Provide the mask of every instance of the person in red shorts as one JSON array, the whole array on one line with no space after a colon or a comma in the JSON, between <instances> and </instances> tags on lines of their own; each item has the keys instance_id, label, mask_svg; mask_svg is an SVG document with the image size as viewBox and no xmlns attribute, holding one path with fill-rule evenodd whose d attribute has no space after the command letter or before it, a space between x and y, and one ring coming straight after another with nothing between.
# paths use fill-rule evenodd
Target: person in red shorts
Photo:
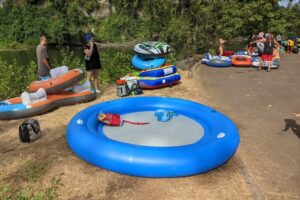
<instances>
[{"instance_id":1,"label":"person in red shorts","mask_svg":"<svg viewBox=\"0 0 300 200\"><path fill-rule=\"evenodd\" d=\"M279 46L279 43L274 39L272 34L268 33L266 35L265 33L265 38L252 42L253 43L260 42L264 42L264 47L262 55L262 57L259 68L258 69L259 71L262 67L262 63L265 61L268 61L268 67L267 71L268 73L271 69L273 56L273 50L276 44L277 45Z\"/></svg>"}]
</instances>

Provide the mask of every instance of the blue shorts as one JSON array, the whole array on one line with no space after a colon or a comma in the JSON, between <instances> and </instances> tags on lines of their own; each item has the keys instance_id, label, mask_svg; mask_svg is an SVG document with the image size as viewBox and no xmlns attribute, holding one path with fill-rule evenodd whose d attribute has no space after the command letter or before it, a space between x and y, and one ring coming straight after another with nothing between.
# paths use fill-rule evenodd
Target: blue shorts
<instances>
[{"instance_id":1,"label":"blue shorts","mask_svg":"<svg viewBox=\"0 0 300 200\"><path fill-rule=\"evenodd\" d=\"M41 77L40 75L39 80L43 81L46 80L47 80L51 78L48 74L47 76Z\"/></svg>"}]
</instances>

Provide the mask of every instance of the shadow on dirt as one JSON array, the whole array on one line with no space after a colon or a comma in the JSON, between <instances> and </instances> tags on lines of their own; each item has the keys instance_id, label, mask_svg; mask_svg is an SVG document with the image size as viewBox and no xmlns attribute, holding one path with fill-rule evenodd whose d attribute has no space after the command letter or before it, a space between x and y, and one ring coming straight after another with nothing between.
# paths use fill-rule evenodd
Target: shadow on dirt
<instances>
[{"instance_id":1,"label":"shadow on dirt","mask_svg":"<svg viewBox=\"0 0 300 200\"><path fill-rule=\"evenodd\" d=\"M21 125L24 120L25 119L18 119L20 120L4 121L0 121L0 135L3 134L13 127L19 127Z\"/></svg>"},{"instance_id":2,"label":"shadow on dirt","mask_svg":"<svg viewBox=\"0 0 300 200\"><path fill-rule=\"evenodd\" d=\"M285 123L285 128L282 130L286 132L286 130L287 132L290 128L296 136L300 139L300 125L298 124L297 124L296 120L292 119L284 119Z\"/></svg>"},{"instance_id":3,"label":"shadow on dirt","mask_svg":"<svg viewBox=\"0 0 300 200\"><path fill-rule=\"evenodd\" d=\"M9 149L5 152L0 152L4 162L13 162L12 158L16 158L23 157L24 160L29 159L28 161L15 167L17 169L9 174L3 179L7 181L9 180L15 182L26 181L28 173L32 179L35 179L35 174L39 174L44 175L51 167L51 166L57 162L59 158L65 158L72 155L66 143L64 132L65 130L65 126L61 126L54 129L46 129L42 130L42 137L36 141L32 143L23 143L19 141L17 142L15 141L16 137L10 140L6 141L3 149ZM34 173L34 175L30 175L29 171Z\"/></svg>"}]
</instances>

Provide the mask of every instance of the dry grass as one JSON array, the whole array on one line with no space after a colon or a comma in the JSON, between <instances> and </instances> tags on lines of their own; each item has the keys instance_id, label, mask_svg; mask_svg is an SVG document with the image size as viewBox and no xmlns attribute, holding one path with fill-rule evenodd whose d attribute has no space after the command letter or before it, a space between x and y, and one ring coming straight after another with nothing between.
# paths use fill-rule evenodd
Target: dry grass
<instances>
[{"instance_id":1,"label":"dry grass","mask_svg":"<svg viewBox=\"0 0 300 200\"><path fill-rule=\"evenodd\" d=\"M36 117L40 122L43 135L40 139L33 143L29 144L24 144L19 141L18 134L18 127L23 120L0 121L0 186L0 197L9 197L9 194L15 194L14 199L22 191L29 188L29 194L27 197L31 195L32 199L38 199L42 194L46 194L40 199L110 199L185 199L251 199L251 193L248 186L243 177L239 158L237 155L226 164L208 173L184 178L158 179L142 178L132 177L111 172L95 167L76 157L68 147L65 138L65 129L70 119L79 111L91 105L116 98L115 89L113 85L106 89L103 95L93 102L60 108L46 114ZM144 91L145 95L171 96L193 100L210 106L209 97L205 90L198 84L201 77L197 73L197 69L194 69L194 78L188 78L188 72L182 71L182 83L174 87L155 90ZM15 188L10 192L8 188ZM3 194L6 190L7 194Z\"/></svg>"}]
</instances>

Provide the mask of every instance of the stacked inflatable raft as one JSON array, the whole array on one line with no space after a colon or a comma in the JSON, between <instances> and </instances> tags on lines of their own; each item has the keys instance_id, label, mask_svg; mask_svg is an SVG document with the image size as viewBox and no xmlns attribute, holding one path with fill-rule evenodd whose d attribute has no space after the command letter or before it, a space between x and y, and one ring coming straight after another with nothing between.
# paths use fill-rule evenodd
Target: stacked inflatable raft
<instances>
[{"instance_id":1,"label":"stacked inflatable raft","mask_svg":"<svg viewBox=\"0 0 300 200\"><path fill-rule=\"evenodd\" d=\"M0 120L5 120L23 118L29 117L41 114L62 106L85 102L90 101L96 98L96 94L94 90L92 90L89 81L82 84L78 84L84 77L83 72L79 69L68 70L68 68L66 67L61 68L53 69L53 72L58 71L63 71L55 75L51 72L51 78L47 80L39 81L35 81L29 85L28 90L22 93L20 97L11 98L0 102Z\"/></svg>"},{"instance_id":2,"label":"stacked inflatable raft","mask_svg":"<svg viewBox=\"0 0 300 200\"><path fill-rule=\"evenodd\" d=\"M140 88L147 89L154 89L169 86L171 86L176 84L180 82L181 77L177 70L176 66L172 65L167 65L156 68L145 70L142 71L137 74L133 75L131 74L121 78L123 80L129 81L130 80L136 80Z\"/></svg>"},{"instance_id":3,"label":"stacked inflatable raft","mask_svg":"<svg viewBox=\"0 0 300 200\"><path fill-rule=\"evenodd\" d=\"M139 69L147 69L156 68L165 64L166 60L164 57L166 55L171 51L171 46L163 42L156 42L150 41L152 42L145 42L137 44L134 46L134 50L136 54L136 55L132 57L131 64L135 67Z\"/></svg>"},{"instance_id":4,"label":"stacked inflatable raft","mask_svg":"<svg viewBox=\"0 0 300 200\"><path fill-rule=\"evenodd\" d=\"M139 76L136 77L139 85L141 88L148 89L152 89L159 88L176 84L180 81L181 77L179 73L177 72L177 68L173 65L167 65L158 68L146 70L140 72Z\"/></svg>"}]
</instances>

